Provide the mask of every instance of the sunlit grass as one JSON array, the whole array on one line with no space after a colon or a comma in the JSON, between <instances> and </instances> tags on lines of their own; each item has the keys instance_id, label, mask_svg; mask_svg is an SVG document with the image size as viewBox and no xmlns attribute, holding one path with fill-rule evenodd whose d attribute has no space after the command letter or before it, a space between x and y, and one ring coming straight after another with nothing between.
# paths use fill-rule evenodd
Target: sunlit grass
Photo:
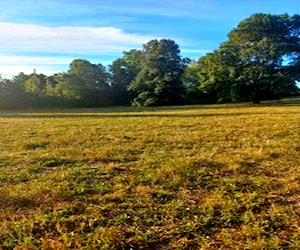
<instances>
[{"instance_id":1,"label":"sunlit grass","mask_svg":"<svg viewBox=\"0 0 300 250\"><path fill-rule=\"evenodd\" d=\"M74 110L44 112L38 111L2 113L0 137L0 249L89 249L268 249L297 248L300 244L300 170L300 106L270 106L223 105L180 107L174 108Z\"/></svg>"}]
</instances>

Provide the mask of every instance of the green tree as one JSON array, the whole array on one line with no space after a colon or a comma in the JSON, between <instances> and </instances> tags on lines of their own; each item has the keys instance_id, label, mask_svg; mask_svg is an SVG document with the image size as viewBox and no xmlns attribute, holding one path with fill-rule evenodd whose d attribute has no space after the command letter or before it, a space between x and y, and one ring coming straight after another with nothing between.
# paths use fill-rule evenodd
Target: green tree
<instances>
[{"instance_id":1,"label":"green tree","mask_svg":"<svg viewBox=\"0 0 300 250\"><path fill-rule=\"evenodd\" d=\"M34 94L41 95L43 94L43 92L46 82L47 77L45 75L41 74L32 73L25 82L24 85L26 92Z\"/></svg>"},{"instance_id":2,"label":"green tree","mask_svg":"<svg viewBox=\"0 0 300 250\"><path fill-rule=\"evenodd\" d=\"M25 91L25 83L29 76L23 73L21 73L11 79L0 78L0 107L3 108L11 109L20 108L24 108L27 104L28 99L26 94Z\"/></svg>"},{"instance_id":3,"label":"green tree","mask_svg":"<svg viewBox=\"0 0 300 250\"><path fill-rule=\"evenodd\" d=\"M88 106L94 106L101 105L107 102L107 97L106 93L109 87L108 83L109 81L109 75L106 71L105 67L100 64L93 64L86 60L80 59L76 59L70 64L70 68L68 72L60 75L57 79L58 83L56 86L56 91L59 95L69 99L78 100L79 105Z\"/></svg>"},{"instance_id":4,"label":"green tree","mask_svg":"<svg viewBox=\"0 0 300 250\"><path fill-rule=\"evenodd\" d=\"M141 68L134 81L130 85L129 89L135 93L135 97L133 101L133 105L142 106L167 105L180 104L184 94L184 90L181 77L185 66L185 62L180 55L179 47L173 40L165 39L161 40L152 40L145 44L142 51L143 55L141 63Z\"/></svg>"},{"instance_id":5,"label":"green tree","mask_svg":"<svg viewBox=\"0 0 300 250\"><path fill-rule=\"evenodd\" d=\"M109 70L111 74L111 80L112 96L114 103L119 105L126 104L130 104L131 94L128 88L135 78L140 70L141 65L143 58L143 53L139 50L132 50L123 53L123 57L116 60L110 65Z\"/></svg>"},{"instance_id":6,"label":"green tree","mask_svg":"<svg viewBox=\"0 0 300 250\"><path fill-rule=\"evenodd\" d=\"M108 75L104 66L100 64L93 64L86 60L80 59L75 59L70 65L70 70L67 72L70 74L76 76L81 80L83 89L96 89L101 90L107 87L108 81Z\"/></svg>"},{"instance_id":7,"label":"green tree","mask_svg":"<svg viewBox=\"0 0 300 250\"><path fill-rule=\"evenodd\" d=\"M73 74L67 73L63 73L58 80L58 83L56 87L56 91L55 91L58 95L68 99L80 99L83 95L84 87L80 78Z\"/></svg>"},{"instance_id":8,"label":"green tree","mask_svg":"<svg viewBox=\"0 0 300 250\"><path fill-rule=\"evenodd\" d=\"M57 96L58 94L58 92L57 87L62 74L60 73L58 73L47 77L43 93L44 93L45 96Z\"/></svg>"},{"instance_id":9,"label":"green tree","mask_svg":"<svg viewBox=\"0 0 300 250\"><path fill-rule=\"evenodd\" d=\"M295 19L298 19L297 16L261 14L255 14L240 23L234 30L230 32L228 43L236 47L238 51L236 60L237 64L236 67L239 72L237 79L239 88L244 90L241 94L248 94L253 102L259 103L261 99L277 97L284 93L288 89L293 89L295 83L293 80L294 76L291 73L286 64L286 60L290 61L292 57L299 58L299 35L294 35L300 32L300 24L296 25Z\"/></svg>"},{"instance_id":10,"label":"green tree","mask_svg":"<svg viewBox=\"0 0 300 250\"><path fill-rule=\"evenodd\" d=\"M222 44L218 50L205 56L198 61L199 73L197 74L200 88L216 96L219 101L246 101L250 100L257 104L263 99L269 99L291 94L295 91L295 82L298 78L297 73L297 66L299 62L300 24L298 16L279 15L259 14L255 14L243 21L234 29L230 32L228 41Z\"/></svg>"},{"instance_id":11,"label":"green tree","mask_svg":"<svg viewBox=\"0 0 300 250\"><path fill-rule=\"evenodd\" d=\"M25 92L25 83L28 79L30 77L22 72L17 75L13 77L13 79L9 82L11 83L7 85L6 88L8 91L17 94L21 94Z\"/></svg>"},{"instance_id":12,"label":"green tree","mask_svg":"<svg viewBox=\"0 0 300 250\"><path fill-rule=\"evenodd\" d=\"M184 73L182 78L185 91L185 99L184 103L186 104L207 103L215 102L215 98L213 98L213 96L210 91L209 94L205 90L200 87L199 83L201 68L199 68L199 63L194 61L189 63L187 67L185 68Z\"/></svg>"},{"instance_id":13,"label":"green tree","mask_svg":"<svg viewBox=\"0 0 300 250\"><path fill-rule=\"evenodd\" d=\"M220 103L225 102L231 100L231 93L234 86L234 68L230 64L230 59L228 58L228 54L224 53L220 50L208 54L200 59L198 62L199 71L197 75L198 79L200 83L200 90L210 95L212 99Z\"/></svg>"}]
</instances>

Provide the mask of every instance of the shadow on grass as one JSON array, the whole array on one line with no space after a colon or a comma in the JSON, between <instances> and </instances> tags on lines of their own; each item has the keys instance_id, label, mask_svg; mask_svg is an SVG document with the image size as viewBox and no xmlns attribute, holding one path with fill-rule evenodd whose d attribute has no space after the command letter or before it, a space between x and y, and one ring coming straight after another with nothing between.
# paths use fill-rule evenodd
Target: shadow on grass
<instances>
[{"instance_id":1,"label":"shadow on grass","mask_svg":"<svg viewBox=\"0 0 300 250\"><path fill-rule=\"evenodd\" d=\"M106 114L100 113L102 114L75 114L71 113L61 114L53 114L49 113L39 114L28 114L24 113L14 114L0 114L0 118L56 118L112 118L181 118L214 117L228 117L250 115L273 115L300 114L300 112L243 112L236 112L234 113L220 113L198 114Z\"/></svg>"},{"instance_id":2,"label":"shadow on grass","mask_svg":"<svg viewBox=\"0 0 300 250\"><path fill-rule=\"evenodd\" d=\"M23 197L5 196L0 198L0 207L4 207L13 209L17 210L22 209L31 209L36 208L39 204L34 200L30 198Z\"/></svg>"},{"instance_id":3,"label":"shadow on grass","mask_svg":"<svg viewBox=\"0 0 300 250\"><path fill-rule=\"evenodd\" d=\"M249 102L239 103L215 104L200 104L182 105L166 106L144 107L120 106L105 107L91 108L32 108L18 109L14 110L12 109L8 109L0 110L0 117L5 116L23 115L42 114L48 113L47 114L57 115L58 112L59 115L66 114L78 115L82 114L90 115L94 115L94 113L128 113L132 112L136 113L149 112L175 111L190 110L208 110L231 109L249 108L266 107L277 107L296 106L300 106L300 97L296 97L277 99L279 100L267 100L263 101L259 104L254 104Z\"/></svg>"}]
</instances>

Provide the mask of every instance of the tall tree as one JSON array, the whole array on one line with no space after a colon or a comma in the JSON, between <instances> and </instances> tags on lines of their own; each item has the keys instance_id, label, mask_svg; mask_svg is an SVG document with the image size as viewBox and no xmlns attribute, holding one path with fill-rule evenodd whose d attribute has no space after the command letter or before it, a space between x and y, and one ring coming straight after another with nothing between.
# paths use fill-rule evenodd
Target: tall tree
<instances>
[{"instance_id":1,"label":"tall tree","mask_svg":"<svg viewBox=\"0 0 300 250\"><path fill-rule=\"evenodd\" d=\"M0 81L0 107L3 108L13 109L16 108L22 108L26 106L27 98L27 96L25 92L25 83L29 76L23 73L21 73L11 79L5 79L1 78Z\"/></svg>"},{"instance_id":2,"label":"tall tree","mask_svg":"<svg viewBox=\"0 0 300 250\"><path fill-rule=\"evenodd\" d=\"M96 89L100 90L106 87L108 82L108 75L104 66L100 64L93 64L86 60L80 59L75 59L70 65L70 69L68 73L76 76L81 80L83 89L85 88L88 89Z\"/></svg>"},{"instance_id":3,"label":"tall tree","mask_svg":"<svg viewBox=\"0 0 300 250\"><path fill-rule=\"evenodd\" d=\"M21 94L25 92L25 83L28 79L30 77L22 72L15 76L14 76L9 85L7 85L7 88L9 92L12 92L16 94Z\"/></svg>"},{"instance_id":4,"label":"tall tree","mask_svg":"<svg viewBox=\"0 0 300 250\"><path fill-rule=\"evenodd\" d=\"M293 89L295 76L291 74L292 65L287 66L288 62L293 63L294 58L299 58L299 49L300 39L299 35L300 27L299 22L295 22L300 18L296 16L291 17L286 15L255 14L240 23L234 30L230 32L228 42L231 46L235 46L238 51L235 61L238 63L234 66L239 72L237 79L239 88L244 90L244 94L248 93L253 102L257 103L264 98L270 98L278 96L282 94L288 89Z\"/></svg>"},{"instance_id":5,"label":"tall tree","mask_svg":"<svg viewBox=\"0 0 300 250\"><path fill-rule=\"evenodd\" d=\"M299 16L259 14L255 14L243 21L234 29L230 32L228 41L222 44L218 50L203 57L198 62L199 71L197 77L199 82L200 88L216 96L217 101L246 101L250 100L257 104L263 99L268 99L290 94L296 89L295 84L299 76L297 72L297 63L299 63L300 27Z\"/></svg>"},{"instance_id":6,"label":"tall tree","mask_svg":"<svg viewBox=\"0 0 300 250\"><path fill-rule=\"evenodd\" d=\"M137 75L140 69L142 61L143 55L140 50L132 50L123 53L123 57L116 60L110 65L109 70L111 74L111 80L112 96L114 103L119 105L126 104L130 103L131 96L130 91L127 90L129 86L133 81Z\"/></svg>"},{"instance_id":7,"label":"tall tree","mask_svg":"<svg viewBox=\"0 0 300 250\"><path fill-rule=\"evenodd\" d=\"M34 94L42 95L43 93L47 78L45 75L41 74L38 74L34 73L30 75L29 75L28 79L25 81L24 85L26 92Z\"/></svg>"},{"instance_id":8,"label":"tall tree","mask_svg":"<svg viewBox=\"0 0 300 250\"><path fill-rule=\"evenodd\" d=\"M134 80L130 85L129 89L135 93L135 97L133 101L133 105L142 106L167 105L178 104L181 102L184 92L182 81L181 79L185 65L185 62L180 55L179 47L173 40L165 39L160 40L152 40L145 44L142 51L143 55L143 59L141 63L141 69Z\"/></svg>"},{"instance_id":9,"label":"tall tree","mask_svg":"<svg viewBox=\"0 0 300 250\"><path fill-rule=\"evenodd\" d=\"M43 92L45 96L56 96L58 95L57 90L57 86L61 77L62 73L57 73L53 75L47 77Z\"/></svg>"},{"instance_id":10,"label":"tall tree","mask_svg":"<svg viewBox=\"0 0 300 250\"><path fill-rule=\"evenodd\" d=\"M60 75L58 78L58 83L56 87L56 91L62 96L71 99L78 100L82 105L86 106L101 105L107 102L107 96L105 93L109 87L108 83L109 77L108 73L106 71L105 67L100 64L93 64L86 60L76 59L70 64L70 68L68 72Z\"/></svg>"}]
</instances>

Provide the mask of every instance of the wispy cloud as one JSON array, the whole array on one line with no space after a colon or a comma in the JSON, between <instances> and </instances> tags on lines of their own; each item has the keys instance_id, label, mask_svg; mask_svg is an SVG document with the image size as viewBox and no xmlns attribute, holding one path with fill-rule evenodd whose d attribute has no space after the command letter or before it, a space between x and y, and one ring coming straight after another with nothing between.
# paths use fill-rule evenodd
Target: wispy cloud
<instances>
[{"instance_id":1,"label":"wispy cloud","mask_svg":"<svg viewBox=\"0 0 300 250\"><path fill-rule=\"evenodd\" d=\"M122 51L137 48L141 48L143 44L154 38L164 37L173 39L180 44L184 56L196 58L212 50L217 48L218 44L226 39L226 35L239 21L256 12L279 13L293 13L299 10L299 0L291 0L284 6L280 5L281 0L261 0L257 6L251 1L229 0L166 0L162 1L152 0L111 0L107 1L91 0L45 0L41 1L31 0L1 0L0 5L1 12L0 16L0 73L18 74L20 71L29 72L34 68L43 73L58 72L62 69L66 69L71 60L75 58L84 58L96 63L108 64L121 55Z\"/></svg>"},{"instance_id":2,"label":"wispy cloud","mask_svg":"<svg viewBox=\"0 0 300 250\"><path fill-rule=\"evenodd\" d=\"M17 56L0 54L0 66L13 66L18 64L20 65L24 64L29 65L43 64L44 65L56 65L61 64L61 65L69 63L72 58L70 57L49 57L27 56Z\"/></svg>"},{"instance_id":3,"label":"wispy cloud","mask_svg":"<svg viewBox=\"0 0 300 250\"><path fill-rule=\"evenodd\" d=\"M32 67L29 65L17 65L12 68L11 66L0 66L0 75L1 77L10 79L14 76L18 75L21 72L28 74L33 73L33 70L37 68L36 67ZM51 67L47 66L39 65L37 73L42 73L46 75L51 75L55 73L58 73L57 67Z\"/></svg>"},{"instance_id":4,"label":"wispy cloud","mask_svg":"<svg viewBox=\"0 0 300 250\"><path fill-rule=\"evenodd\" d=\"M137 47L153 38L154 37L132 33L127 33L120 29L112 27L101 27L97 28L89 27L50 27L38 25L9 23L0 23L0 28L1 32L0 37L0 46L2 51L13 53L28 52L39 53L90 54L114 53Z\"/></svg>"},{"instance_id":5,"label":"wispy cloud","mask_svg":"<svg viewBox=\"0 0 300 250\"><path fill-rule=\"evenodd\" d=\"M1 50L0 57L0 73L3 76L9 76L18 74L20 72L31 73L35 67L40 73L51 74L57 72L65 71L72 60L76 58L84 58L96 63L109 64L115 59L121 55L122 51L126 51L136 48L141 48L143 44L157 37L150 35L143 35L136 33L131 33L115 27L87 27L83 26L79 27L68 26L54 27L42 25L4 22L0 22L0 46ZM189 42L179 38L175 39L179 44L187 46L182 51L185 56L194 56L205 54L205 50L196 50L189 47Z\"/></svg>"},{"instance_id":6,"label":"wispy cloud","mask_svg":"<svg viewBox=\"0 0 300 250\"><path fill-rule=\"evenodd\" d=\"M110 63L107 59L119 56L122 52L134 48L140 48L143 44L154 38L150 36L133 33L127 33L120 29L112 27L73 27L69 26L61 27L53 27L29 24L11 23L0 22L0 46L1 50L0 59L0 72L3 76L8 75L14 75L21 71L27 73L32 72L33 68L37 68L41 73L51 74L62 68L67 68L67 65L75 58L83 57L89 59L102 57L105 59L97 62L103 64Z\"/></svg>"},{"instance_id":7,"label":"wispy cloud","mask_svg":"<svg viewBox=\"0 0 300 250\"><path fill-rule=\"evenodd\" d=\"M59 69L63 71L65 70L68 64L72 61L72 57L61 57L39 56L19 56L0 54L0 72L2 77L9 78L14 75L18 74L19 72L23 72L28 74L33 72L33 69L38 69L38 72L50 75L54 73L58 73Z\"/></svg>"}]
</instances>

